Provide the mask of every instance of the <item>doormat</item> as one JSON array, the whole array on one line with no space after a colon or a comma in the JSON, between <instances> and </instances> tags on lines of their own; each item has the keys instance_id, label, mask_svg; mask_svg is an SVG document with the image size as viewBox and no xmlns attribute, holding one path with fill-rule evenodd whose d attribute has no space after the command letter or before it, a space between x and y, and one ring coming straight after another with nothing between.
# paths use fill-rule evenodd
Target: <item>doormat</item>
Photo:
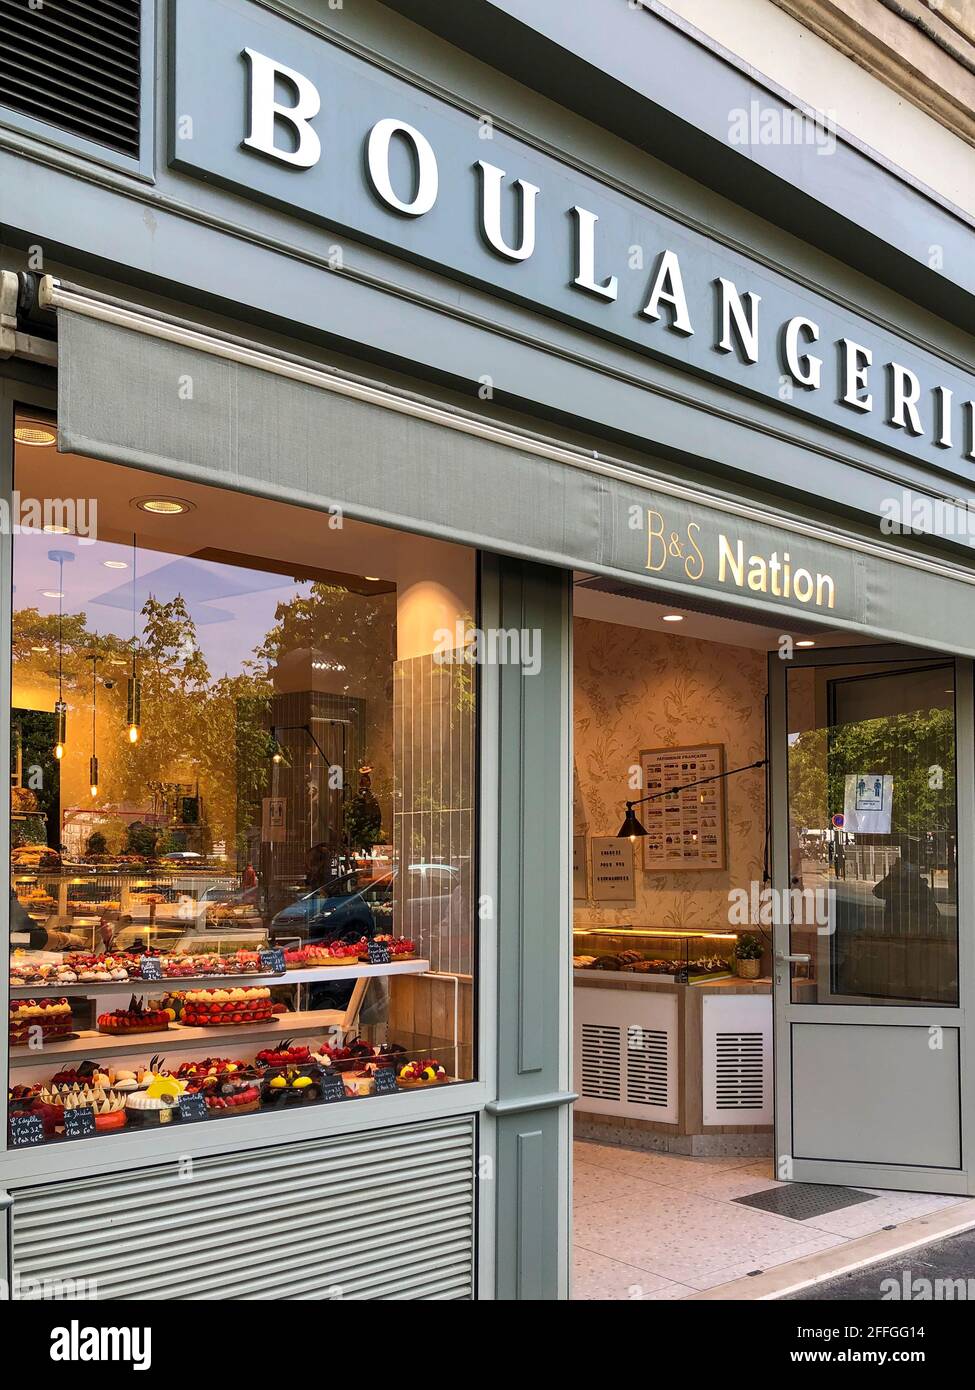
<instances>
[{"instance_id":1,"label":"doormat","mask_svg":"<svg viewBox=\"0 0 975 1390\"><path fill-rule=\"evenodd\" d=\"M821 1184L789 1183L782 1186L763 1190L753 1194L732 1199L738 1203L795 1220L802 1221L876 1199L874 1195L854 1189Z\"/></svg>"}]
</instances>

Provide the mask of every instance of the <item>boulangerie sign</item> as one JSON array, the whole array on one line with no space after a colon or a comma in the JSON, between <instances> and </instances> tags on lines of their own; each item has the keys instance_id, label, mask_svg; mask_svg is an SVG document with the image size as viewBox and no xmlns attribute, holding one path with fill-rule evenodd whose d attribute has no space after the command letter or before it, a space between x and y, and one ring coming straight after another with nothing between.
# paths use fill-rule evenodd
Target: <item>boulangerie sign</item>
<instances>
[{"instance_id":1,"label":"boulangerie sign","mask_svg":"<svg viewBox=\"0 0 975 1390\"><path fill-rule=\"evenodd\" d=\"M325 34L241 0L174 0L174 102L171 113L171 163L186 173L227 186L295 216L391 251L737 388L969 480L975 463L975 379L962 366L685 223L654 205L652 188L625 192L438 96L331 40ZM341 271L355 259L355 247L325 235L321 247L323 263Z\"/></svg>"}]
</instances>

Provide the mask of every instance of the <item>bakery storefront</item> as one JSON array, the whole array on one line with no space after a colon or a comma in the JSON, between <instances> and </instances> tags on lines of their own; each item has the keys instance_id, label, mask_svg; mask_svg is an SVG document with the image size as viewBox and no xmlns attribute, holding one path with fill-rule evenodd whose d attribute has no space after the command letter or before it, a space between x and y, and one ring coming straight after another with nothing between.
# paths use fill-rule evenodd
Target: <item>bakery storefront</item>
<instances>
[{"instance_id":1,"label":"bakery storefront","mask_svg":"<svg viewBox=\"0 0 975 1390\"><path fill-rule=\"evenodd\" d=\"M378 4L326 16L240 0L138 5L144 102L128 151L1 106L0 181L32 195L5 208L0 285L4 740L11 781L7 1077L2 1163L4 1279L18 1297L66 1287L99 1299L543 1299L569 1296L572 1139L690 1154L774 1155L782 1179L966 1194L973 1083L965 1004L975 986L973 869L960 849L975 833L971 596L965 508L948 505L955 541L935 544L892 480L932 503L958 497L971 470L975 389L954 329L925 337L905 299L882 318L867 285L806 245L776 254L765 225L714 195L706 228L690 180L452 49ZM876 524L896 494L910 528Z\"/></svg>"}]
</instances>

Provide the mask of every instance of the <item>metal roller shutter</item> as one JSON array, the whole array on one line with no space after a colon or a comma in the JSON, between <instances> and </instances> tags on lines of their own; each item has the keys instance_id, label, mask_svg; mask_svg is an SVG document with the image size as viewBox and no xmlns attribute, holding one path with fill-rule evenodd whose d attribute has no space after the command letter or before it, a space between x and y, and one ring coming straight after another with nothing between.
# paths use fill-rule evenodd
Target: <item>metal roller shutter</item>
<instances>
[{"instance_id":1,"label":"metal roller shutter","mask_svg":"<svg viewBox=\"0 0 975 1390\"><path fill-rule=\"evenodd\" d=\"M28 1295L44 1283L86 1280L95 1299L150 1300L357 1300L472 1299L474 1294L474 1246L475 1130L472 1117L192 1160L189 1172L179 1162L14 1191L12 1264Z\"/></svg>"}]
</instances>

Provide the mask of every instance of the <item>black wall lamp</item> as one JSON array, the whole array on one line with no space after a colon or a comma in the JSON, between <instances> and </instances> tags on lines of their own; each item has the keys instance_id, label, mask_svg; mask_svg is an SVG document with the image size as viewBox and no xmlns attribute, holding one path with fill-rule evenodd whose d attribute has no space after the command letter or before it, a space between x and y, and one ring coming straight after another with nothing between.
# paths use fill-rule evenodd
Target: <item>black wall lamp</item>
<instances>
[{"instance_id":1,"label":"black wall lamp","mask_svg":"<svg viewBox=\"0 0 975 1390\"><path fill-rule=\"evenodd\" d=\"M648 833L634 812L634 806L653 800L676 795L687 789L720 780L750 770L766 767L768 760L764 759L752 763L680 785L660 792L652 793L637 799L626 801L626 812L624 821L618 833L617 838L628 838L632 841L639 837L645 837Z\"/></svg>"}]
</instances>

